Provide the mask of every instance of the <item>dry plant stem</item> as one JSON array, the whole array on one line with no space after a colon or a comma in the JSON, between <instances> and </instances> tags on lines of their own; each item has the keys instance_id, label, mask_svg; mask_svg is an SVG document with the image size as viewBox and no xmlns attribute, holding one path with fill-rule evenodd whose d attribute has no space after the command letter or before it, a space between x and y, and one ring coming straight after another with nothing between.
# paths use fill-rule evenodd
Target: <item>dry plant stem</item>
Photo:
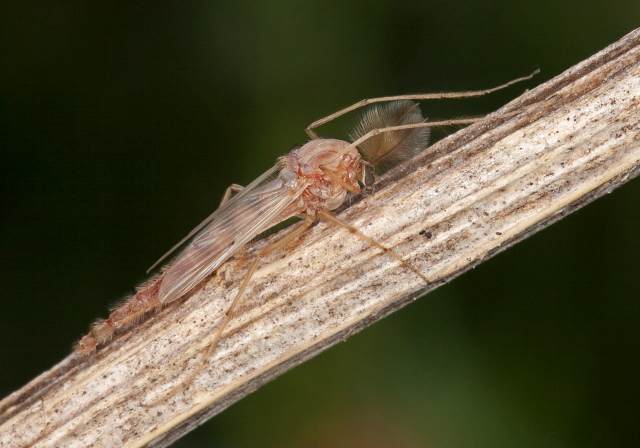
<instances>
[{"instance_id":1,"label":"dry plant stem","mask_svg":"<svg viewBox=\"0 0 640 448\"><path fill-rule=\"evenodd\" d=\"M523 109L517 116L474 124L442 141L410 162L409 166L389 173L375 192L342 211L337 217L395 252L430 279L428 284L391 257L337 226L321 223L307 231L298 243L267 254L246 290L246 298L234 313L208 363L186 390L152 408L143 406L176 387L198 367L202 353L247 273L253 256L269 244L269 239L250 246L246 255L230 261L182 304L167 307L89 358L70 356L0 403L0 446L119 447L164 446L273 378L553 222L638 175L640 163L640 30L635 31L596 55L507 105L500 113ZM423 229L432 235L425 239Z\"/></svg>"}]
</instances>

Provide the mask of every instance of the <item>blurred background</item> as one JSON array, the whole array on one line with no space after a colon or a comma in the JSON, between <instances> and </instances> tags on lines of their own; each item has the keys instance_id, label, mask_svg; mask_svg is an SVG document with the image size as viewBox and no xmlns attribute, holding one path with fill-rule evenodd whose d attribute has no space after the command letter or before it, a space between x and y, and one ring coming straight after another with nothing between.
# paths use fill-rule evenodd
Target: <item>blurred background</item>
<instances>
[{"instance_id":1,"label":"blurred background","mask_svg":"<svg viewBox=\"0 0 640 448\"><path fill-rule=\"evenodd\" d=\"M488 113L524 91L560 73L625 35L640 24L640 4L637 0L508 2L495 0L441 1L308 1L250 2L238 0L141 5L119 2L108 4L11 2L0 9L0 396L5 396L68 355L73 344L108 307L144 280L147 267L216 208L225 189L231 183L247 184L293 146L306 140L305 125L361 98L404 93L465 90L490 87L541 69L535 80L485 98L422 104L424 113L434 119ZM540 447L638 446L640 439L640 305L637 298L640 261L640 179L634 181L263 387L180 441L176 447ZM351 117L321 129L321 135L344 137L357 117ZM436 132L439 138L456 129Z\"/></svg>"}]
</instances>

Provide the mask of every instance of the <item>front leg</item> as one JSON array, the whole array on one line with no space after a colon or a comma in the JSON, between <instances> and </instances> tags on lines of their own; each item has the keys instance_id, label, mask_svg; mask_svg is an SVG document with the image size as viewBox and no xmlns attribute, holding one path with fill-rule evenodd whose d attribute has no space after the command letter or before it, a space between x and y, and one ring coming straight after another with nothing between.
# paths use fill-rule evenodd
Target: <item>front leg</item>
<instances>
[{"instance_id":1,"label":"front leg","mask_svg":"<svg viewBox=\"0 0 640 448\"><path fill-rule=\"evenodd\" d=\"M245 188L244 187L238 184L231 184L226 190L221 201L220 206L224 204L230 199L233 194L241 191Z\"/></svg>"}]
</instances>

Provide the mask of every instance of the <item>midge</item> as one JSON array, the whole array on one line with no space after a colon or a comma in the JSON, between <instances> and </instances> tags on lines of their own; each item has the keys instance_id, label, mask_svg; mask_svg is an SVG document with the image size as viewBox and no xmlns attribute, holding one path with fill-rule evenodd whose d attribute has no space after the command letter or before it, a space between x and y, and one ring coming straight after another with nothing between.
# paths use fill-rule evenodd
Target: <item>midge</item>
<instances>
[{"instance_id":1,"label":"midge","mask_svg":"<svg viewBox=\"0 0 640 448\"><path fill-rule=\"evenodd\" d=\"M183 244L187 243L181 253L155 277L137 289L136 293L115 308L108 318L94 323L89 333L77 343L76 351L87 356L98 346L109 342L115 334L139 322L146 313L185 296L247 243L266 230L292 217L299 217L304 220L299 227L258 253L227 311L217 325L216 333L205 351L205 358L215 350L226 326L232 318L261 258L297 237L320 217L344 228L399 261L404 268L412 271L427 283L426 277L393 251L372 239L335 217L331 212L343 204L348 194L360 194L360 185L371 185L376 167L390 168L426 149L429 139L429 127L472 123L485 118L475 118L434 122L426 122L414 100L453 98L465 98L481 96L531 78L537 71L527 77L519 78L497 87L476 91L395 96L364 100L309 125L306 130L311 140L279 158L275 165L245 188L233 184L225 193L220 207L158 261L152 269ZM387 103L369 108L351 135L352 142L318 137L313 129L351 111L371 103Z\"/></svg>"}]
</instances>

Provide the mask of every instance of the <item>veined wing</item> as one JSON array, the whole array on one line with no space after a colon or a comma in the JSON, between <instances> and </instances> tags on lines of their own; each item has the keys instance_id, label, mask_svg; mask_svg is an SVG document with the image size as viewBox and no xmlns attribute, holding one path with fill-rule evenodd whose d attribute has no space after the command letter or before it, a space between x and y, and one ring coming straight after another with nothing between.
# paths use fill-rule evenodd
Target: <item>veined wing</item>
<instances>
[{"instance_id":1,"label":"veined wing","mask_svg":"<svg viewBox=\"0 0 640 448\"><path fill-rule=\"evenodd\" d=\"M181 297L203 280L245 244L265 230L296 214L292 213L288 216L282 216L283 212L303 193L306 184L299 185L295 190L290 190L282 179L273 177L279 169L275 166L226 202L191 233L188 238L195 234L194 238L170 266L165 273L160 287L159 296L160 303L168 303Z\"/></svg>"}]
</instances>

